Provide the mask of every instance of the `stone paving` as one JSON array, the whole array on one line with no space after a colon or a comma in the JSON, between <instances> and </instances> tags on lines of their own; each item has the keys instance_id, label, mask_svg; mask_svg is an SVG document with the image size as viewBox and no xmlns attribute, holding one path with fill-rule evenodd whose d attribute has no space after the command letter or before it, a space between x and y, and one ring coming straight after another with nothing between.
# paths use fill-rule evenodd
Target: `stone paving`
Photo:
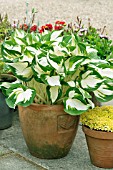
<instances>
[{"instance_id":1,"label":"stone paving","mask_svg":"<svg viewBox=\"0 0 113 170\"><path fill-rule=\"evenodd\" d=\"M22 136L20 131L21 131L20 127L17 124L20 122L16 123L18 122L14 120L13 125L12 127L5 130L0 130L0 170L43 170L48 169L39 165L35 162L31 160L23 155L18 151L17 151L15 146L24 147L24 141L22 145L21 135ZM15 112L14 118L15 117L17 116ZM15 139L16 136L16 141Z\"/></svg>"}]
</instances>

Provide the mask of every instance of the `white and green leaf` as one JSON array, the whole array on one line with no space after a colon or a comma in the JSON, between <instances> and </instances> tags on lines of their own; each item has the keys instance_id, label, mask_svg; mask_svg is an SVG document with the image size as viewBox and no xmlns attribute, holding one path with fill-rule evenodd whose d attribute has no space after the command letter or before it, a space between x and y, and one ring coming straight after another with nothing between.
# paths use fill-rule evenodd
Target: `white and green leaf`
<instances>
[{"instance_id":1,"label":"white and green leaf","mask_svg":"<svg viewBox=\"0 0 113 170\"><path fill-rule=\"evenodd\" d=\"M27 62L21 63L22 62L18 62L16 63L8 63L8 64L11 68L14 74L20 79L25 81L29 81L32 77L33 76L33 72L31 68L32 67L29 67Z\"/></svg>"},{"instance_id":2,"label":"white and green leaf","mask_svg":"<svg viewBox=\"0 0 113 170\"><path fill-rule=\"evenodd\" d=\"M65 63L65 67L67 71L71 72L75 72L84 60L84 57L80 56L75 56L73 57L72 57L66 60Z\"/></svg>"},{"instance_id":3,"label":"white and green leaf","mask_svg":"<svg viewBox=\"0 0 113 170\"><path fill-rule=\"evenodd\" d=\"M86 71L83 75L82 73L81 84L81 85L83 89L87 89L91 91L91 90L95 90L101 85L104 80L97 74L95 72L95 74L90 70Z\"/></svg>"},{"instance_id":4,"label":"white and green leaf","mask_svg":"<svg viewBox=\"0 0 113 170\"><path fill-rule=\"evenodd\" d=\"M26 32L22 30L16 29L14 33L14 37L16 37L21 38L21 39L25 37L26 33Z\"/></svg>"},{"instance_id":5,"label":"white and green leaf","mask_svg":"<svg viewBox=\"0 0 113 170\"><path fill-rule=\"evenodd\" d=\"M75 87L76 85L74 81L68 81L67 84L71 87Z\"/></svg>"},{"instance_id":6,"label":"white and green leaf","mask_svg":"<svg viewBox=\"0 0 113 170\"><path fill-rule=\"evenodd\" d=\"M54 41L55 40L60 36L63 31L64 30L54 30L51 35L50 41Z\"/></svg>"},{"instance_id":7,"label":"white and green leaf","mask_svg":"<svg viewBox=\"0 0 113 170\"><path fill-rule=\"evenodd\" d=\"M46 76L46 79L44 80L46 80L48 85L53 86L61 86L60 77L61 76L53 76L49 77L51 76Z\"/></svg>"},{"instance_id":8,"label":"white and green leaf","mask_svg":"<svg viewBox=\"0 0 113 170\"><path fill-rule=\"evenodd\" d=\"M47 90L47 92L51 101L53 102L51 103L55 103L57 100L57 98L58 100L60 95L61 97L61 90L59 86L52 86L53 87L49 87Z\"/></svg>"},{"instance_id":9,"label":"white and green leaf","mask_svg":"<svg viewBox=\"0 0 113 170\"><path fill-rule=\"evenodd\" d=\"M25 107L31 104L33 101L36 94L36 91L35 90L31 88L31 89L19 84L14 84L16 85L12 85L8 90L7 88L6 93L8 97L7 97L6 101L9 107L14 108L18 105L21 105Z\"/></svg>"},{"instance_id":10,"label":"white and green leaf","mask_svg":"<svg viewBox=\"0 0 113 170\"><path fill-rule=\"evenodd\" d=\"M83 113L89 109L90 108L90 104L87 104L80 100L76 98L69 98L65 100L64 101L64 109L68 114L75 115L79 115Z\"/></svg>"},{"instance_id":11,"label":"white and green leaf","mask_svg":"<svg viewBox=\"0 0 113 170\"><path fill-rule=\"evenodd\" d=\"M107 68L101 69L102 68L98 69L99 74L103 77L105 77L113 79L113 68Z\"/></svg>"},{"instance_id":12,"label":"white and green leaf","mask_svg":"<svg viewBox=\"0 0 113 170\"><path fill-rule=\"evenodd\" d=\"M106 102L111 100L112 98L113 100L113 86L110 86L106 84L102 84L98 89L94 91L94 93L98 101L102 102Z\"/></svg>"}]
</instances>

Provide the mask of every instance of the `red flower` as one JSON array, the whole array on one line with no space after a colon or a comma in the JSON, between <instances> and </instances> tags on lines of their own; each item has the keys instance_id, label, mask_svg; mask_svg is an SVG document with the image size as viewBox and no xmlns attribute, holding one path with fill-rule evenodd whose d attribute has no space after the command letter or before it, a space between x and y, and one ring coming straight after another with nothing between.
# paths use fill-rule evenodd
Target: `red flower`
<instances>
[{"instance_id":1,"label":"red flower","mask_svg":"<svg viewBox=\"0 0 113 170\"><path fill-rule=\"evenodd\" d=\"M27 31L28 27L28 25L27 24L23 24L23 30L26 31Z\"/></svg>"},{"instance_id":2,"label":"red flower","mask_svg":"<svg viewBox=\"0 0 113 170\"><path fill-rule=\"evenodd\" d=\"M56 30L60 30L64 27L60 26L56 26L55 24L54 29Z\"/></svg>"},{"instance_id":3,"label":"red flower","mask_svg":"<svg viewBox=\"0 0 113 170\"><path fill-rule=\"evenodd\" d=\"M43 26L42 25L41 29L44 33L45 27L46 26Z\"/></svg>"},{"instance_id":4,"label":"red flower","mask_svg":"<svg viewBox=\"0 0 113 170\"><path fill-rule=\"evenodd\" d=\"M60 24L60 21L56 21L55 24Z\"/></svg>"},{"instance_id":5,"label":"red flower","mask_svg":"<svg viewBox=\"0 0 113 170\"><path fill-rule=\"evenodd\" d=\"M55 24L55 25L59 24L57 25L65 25L67 24L63 21L56 21Z\"/></svg>"},{"instance_id":6,"label":"red flower","mask_svg":"<svg viewBox=\"0 0 113 170\"><path fill-rule=\"evenodd\" d=\"M52 24L46 24L45 27L46 30L50 30L50 32L53 28Z\"/></svg>"},{"instance_id":7,"label":"red flower","mask_svg":"<svg viewBox=\"0 0 113 170\"><path fill-rule=\"evenodd\" d=\"M38 29L39 33L42 33L44 31L42 29Z\"/></svg>"},{"instance_id":8,"label":"red flower","mask_svg":"<svg viewBox=\"0 0 113 170\"><path fill-rule=\"evenodd\" d=\"M61 21L60 23L61 25L65 25L67 24L63 21Z\"/></svg>"},{"instance_id":9,"label":"red flower","mask_svg":"<svg viewBox=\"0 0 113 170\"><path fill-rule=\"evenodd\" d=\"M45 26L42 26L39 30L38 28L39 33L43 33L45 29Z\"/></svg>"},{"instance_id":10,"label":"red flower","mask_svg":"<svg viewBox=\"0 0 113 170\"><path fill-rule=\"evenodd\" d=\"M20 28L21 29L23 29L23 25L21 23Z\"/></svg>"},{"instance_id":11,"label":"red flower","mask_svg":"<svg viewBox=\"0 0 113 170\"><path fill-rule=\"evenodd\" d=\"M30 32L34 32L33 31L35 32L37 29L37 25L33 25L32 27L31 25Z\"/></svg>"}]
</instances>

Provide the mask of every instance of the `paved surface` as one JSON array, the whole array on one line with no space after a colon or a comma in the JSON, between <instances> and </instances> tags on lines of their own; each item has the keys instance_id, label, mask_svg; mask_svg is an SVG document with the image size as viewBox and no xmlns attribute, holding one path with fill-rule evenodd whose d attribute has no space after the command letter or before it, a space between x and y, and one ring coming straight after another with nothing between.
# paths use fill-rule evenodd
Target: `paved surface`
<instances>
[{"instance_id":1,"label":"paved surface","mask_svg":"<svg viewBox=\"0 0 113 170\"><path fill-rule=\"evenodd\" d=\"M69 153L66 157L59 159L50 160L40 159L32 156L29 152L24 140L22 133L18 116L18 113L15 113L13 117L13 125L12 127L5 130L1 130L0 133L0 170L100 170L100 168L98 168L92 165L90 161L88 150L86 145L86 141L83 133L81 129L81 125L79 125L79 127L78 132L72 147Z\"/></svg>"}]
</instances>

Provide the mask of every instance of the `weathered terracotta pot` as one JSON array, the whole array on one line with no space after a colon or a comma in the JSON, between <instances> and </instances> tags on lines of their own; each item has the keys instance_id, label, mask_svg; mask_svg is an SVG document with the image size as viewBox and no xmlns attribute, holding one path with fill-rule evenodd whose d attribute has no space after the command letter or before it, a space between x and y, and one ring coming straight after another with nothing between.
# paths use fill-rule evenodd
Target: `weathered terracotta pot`
<instances>
[{"instance_id":1,"label":"weathered terracotta pot","mask_svg":"<svg viewBox=\"0 0 113 170\"><path fill-rule=\"evenodd\" d=\"M79 120L79 116L71 116L64 112L63 107L62 105L43 105L33 104L28 107L24 108L26 107L19 106L19 114L21 125L25 139L27 145L31 154L36 157L48 159L59 158L63 157L67 155L71 147L77 131Z\"/></svg>"},{"instance_id":2,"label":"weathered terracotta pot","mask_svg":"<svg viewBox=\"0 0 113 170\"><path fill-rule=\"evenodd\" d=\"M82 127L83 131L85 134L88 147L90 157L92 164L98 167L103 168L113 168L113 133L111 132L104 132L100 131L92 130L84 126Z\"/></svg>"}]
</instances>

